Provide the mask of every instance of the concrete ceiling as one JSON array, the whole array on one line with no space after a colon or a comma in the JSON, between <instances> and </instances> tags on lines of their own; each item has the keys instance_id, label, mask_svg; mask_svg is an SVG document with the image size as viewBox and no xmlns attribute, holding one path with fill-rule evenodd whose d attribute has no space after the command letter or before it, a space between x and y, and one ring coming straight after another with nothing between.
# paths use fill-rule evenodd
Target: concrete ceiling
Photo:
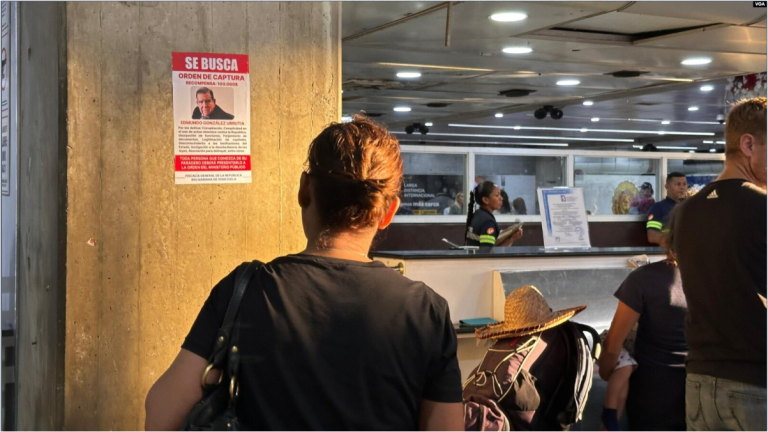
<instances>
[{"instance_id":1,"label":"concrete ceiling","mask_svg":"<svg viewBox=\"0 0 768 432\"><path fill-rule=\"evenodd\" d=\"M422 141L429 144L452 141L498 143L567 142L570 148L628 150L634 145L649 143L674 144L705 150L711 147L702 142L722 140L722 127L715 118L726 109L726 77L766 71L766 12L746 2L452 2L448 21L448 2L343 2L343 114L350 115L364 110L398 132L411 123L433 122L429 135L397 135L405 143ZM533 110L551 104L565 112L561 120L533 118ZM488 16L500 12L521 12L529 16L525 20L506 23L491 21ZM693 57L708 57L713 62L702 66L683 66L680 61ZM519 55L505 54L500 51L509 46L533 48L533 52ZM499 93L511 89L532 91L527 97L505 97ZM635 78L615 78L611 73L624 70L645 72ZM405 79L395 76L400 71L421 72L420 78ZM557 80L576 79L581 84L571 87L557 86ZM393 112L395 106L408 106L410 113ZM704 83L715 87L713 91L702 92ZM592 106L583 106L585 99L595 102ZM687 110L696 105L699 111ZM428 107L436 103L446 106Z\"/></svg>"}]
</instances>

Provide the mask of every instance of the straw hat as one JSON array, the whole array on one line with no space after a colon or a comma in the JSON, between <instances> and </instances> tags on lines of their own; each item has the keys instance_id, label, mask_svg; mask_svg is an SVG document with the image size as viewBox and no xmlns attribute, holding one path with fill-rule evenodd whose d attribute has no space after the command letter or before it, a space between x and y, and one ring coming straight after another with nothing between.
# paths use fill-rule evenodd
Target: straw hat
<instances>
[{"instance_id":1,"label":"straw hat","mask_svg":"<svg viewBox=\"0 0 768 432\"><path fill-rule=\"evenodd\" d=\"M496 339L528 335L552 328L565 322L585 309L585 305L553 312L544 297L536 287L529 285L521 287L510 293L505 302L504 313L504 321L476 329L475 334L478 339Z\"/></svg>"}]
</instances>

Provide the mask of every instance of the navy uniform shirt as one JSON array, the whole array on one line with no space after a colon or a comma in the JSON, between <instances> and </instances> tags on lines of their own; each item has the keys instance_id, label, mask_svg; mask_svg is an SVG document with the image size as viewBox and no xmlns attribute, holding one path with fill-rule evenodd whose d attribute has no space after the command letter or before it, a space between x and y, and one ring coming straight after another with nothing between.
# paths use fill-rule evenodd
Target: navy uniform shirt
<instances>
[{"instance_id":1,"label":"navy uniform shirt","mask_svg":"<svg viewBox=\"0 0 768 432\"><path fill-rule=\"evenodd\" d=\"M650 209L647 219L646 228L659 231L663 231L668 221L669 215L677 203L677 202L668 197L667 196L664 200L654 203Z\"/></svg>"},{"instance_id":2,"label":"navy uniform shirt","mask_svg":"<svg viewBox=\"0 0 768 432\"><path fill-rule=\"evenodd\" d=\"M496 222L494 215L485 210L480 207L473 215L470 225L466 234L466 246L495 246L496 240L499 233L499 228Z\"/></svg>"}]
</instances>

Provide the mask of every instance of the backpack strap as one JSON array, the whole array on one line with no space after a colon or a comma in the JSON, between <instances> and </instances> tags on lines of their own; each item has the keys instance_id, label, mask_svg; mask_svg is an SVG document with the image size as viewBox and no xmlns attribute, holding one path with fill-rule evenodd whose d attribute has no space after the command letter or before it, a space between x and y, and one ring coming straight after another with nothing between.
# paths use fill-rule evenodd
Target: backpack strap
<instances>
[{"instance_id":1,"label":"backpack strap","mask_svg":"<svg viewBox=\"0 0 768 432\"><path fill-rule=\"evenodd\" d=\"M589 346L591 354L593 361L597 361L601 352L602 348L602 344L601 339L599 335L596 330L592 327L581 323L573 322L577 329L583 334L585 333L590 335L592 342L591 346Z\"/></svg>"}]
</instances>

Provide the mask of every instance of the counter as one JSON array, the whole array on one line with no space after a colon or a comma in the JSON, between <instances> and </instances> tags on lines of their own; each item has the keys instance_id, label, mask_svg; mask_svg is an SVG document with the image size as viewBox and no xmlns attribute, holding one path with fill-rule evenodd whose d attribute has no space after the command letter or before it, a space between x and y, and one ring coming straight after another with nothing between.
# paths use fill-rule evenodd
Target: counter
<instances>
[{"instance_id":1,"label":"counter","mask_svg":"<svg viewBox=\"0 0 768 432\"><path fill-rule=\"evenodd\" d=\"M541 291L553 310L587 304L587 309L573 319L592 326L599 332L609 326L617 304L613 294L632 268L628 262L629 257L645 254L651 263L665 258L664 249L657 247L621 247L580 249L546 250L542 247L513 247L471 251L455 250L407 251L380 251L372 253L373 258L401 271L408 278L424 282L448 302L453 323L466 318L490 317L502 321L504 300L511 291L523 285L534 285ZM478 363L485 352L485 346L476 344L473 332L459 335L459 358L463 380Z\"/></svg>"}]
</instances>

